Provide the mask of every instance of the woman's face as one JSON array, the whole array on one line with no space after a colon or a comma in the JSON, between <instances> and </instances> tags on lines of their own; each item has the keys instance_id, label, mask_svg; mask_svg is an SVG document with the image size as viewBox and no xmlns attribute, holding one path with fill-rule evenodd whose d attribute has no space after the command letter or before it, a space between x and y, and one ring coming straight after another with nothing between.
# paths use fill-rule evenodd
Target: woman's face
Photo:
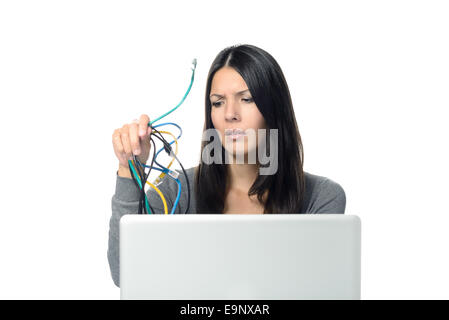
<instances>
[{"instance_id":1,"label":"woman's face","mask_svg":"<svg viewBox=\"0 0 449 320\"><path fill-rule=\"evenodd\" d=\"M211 119L214 127L220 134L220 138L223 146L227 152L234 155L241 154L247 154L256 150L258 129L266 129L265 120L255 104L244 80L237 71L230 67L223 67L216 72L212 80L210 93L211 111ZM253 139L251 132L255 133L257 139ZM225 142L222 141L225 137Z\"/></svg>"}]
</instances>

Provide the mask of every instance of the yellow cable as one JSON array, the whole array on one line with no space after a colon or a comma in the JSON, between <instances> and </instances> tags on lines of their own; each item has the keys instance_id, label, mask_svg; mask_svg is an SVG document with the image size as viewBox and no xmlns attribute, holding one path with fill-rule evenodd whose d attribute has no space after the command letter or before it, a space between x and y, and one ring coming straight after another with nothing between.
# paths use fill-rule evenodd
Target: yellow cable
<instances>
[{"instance_id":1,"label":"yellow cable","mask_svg":"<svg viewBox=\"0 0 449 320\"><path fill-rule=\"evenodd\" d=\"M160 190L160 189L156 187L156 186L151 183L147 181L146 180L147 184L148 184L157 192L161 199L163 203L164 207L164 213L167 214L168 214L168 209L165 197L164 196ZM132 163L135 168L135 166L134 162L132 159L131 161Z\"/></svg>"},{"instance_id":2,"label":"yellow cable","mask_svg":"<svg viewBox=\"0 0 449 320\"><path fill-rule=\"evenodd\" d=\"M164 213L167 214L168 214L168 210L166 200L164 196L158 187L157 187L148 181L147 180L147 184L149 184L159 195L163 203L164 207Z\"/></svg>"}]
</instances>

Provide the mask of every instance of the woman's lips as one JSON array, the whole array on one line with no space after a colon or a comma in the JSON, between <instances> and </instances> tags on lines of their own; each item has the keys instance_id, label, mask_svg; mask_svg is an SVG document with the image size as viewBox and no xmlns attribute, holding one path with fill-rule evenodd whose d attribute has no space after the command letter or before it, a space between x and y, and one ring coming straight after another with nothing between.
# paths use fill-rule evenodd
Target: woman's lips
<instances>
[{"instance_id":1,"label":"woman's lips","mask_svg":"<svg viewBox=\"0 0 449 320\"><path fill-rule=\"evenodd\" d=\"M229 138L227 139L232 139L234 141L242 138L245 137L245 134L234 134L226 136Z\"/></svg>"},{"instance_id":2,"label":"woman's lips","mask_svg":"<svg viewBox=\"0 0 449 320\"><path fill-rule=\"evenodd\" d=\"M245 134L245 130L239 128L236 128L232 129L225 129L225 135L230 135L241 134Z\"/></svg>"},{"instance_id":3,"label":"woman's lips","mask_svg":"<svg viewBox=\"0 0 449 320\"><path fill-rule=\"evenodd\" d=\"M225 131L225 135L227 139L230 139L234 141L240 139L246 135L245 131L241 129L226 129Z\"/></svg>"}]
</instances>

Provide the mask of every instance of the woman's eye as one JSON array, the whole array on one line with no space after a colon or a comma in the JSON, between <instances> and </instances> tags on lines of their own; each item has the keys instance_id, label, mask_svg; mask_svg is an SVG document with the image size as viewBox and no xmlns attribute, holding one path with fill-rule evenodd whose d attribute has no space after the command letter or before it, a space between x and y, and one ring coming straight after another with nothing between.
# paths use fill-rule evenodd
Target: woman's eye
<instances>
[{"instance_id":1,"label":"woman's eye","mask_svg":"<svg viewBox=\"0 0 449 320\"><path fill-rule=\"evenodd\" d=\"M217 107L221 105L223 103L220 101L216 102L213 102L212 105L213 106ZM252 103L253 101L253 99L251 98L244 99L246 98L242 99L244 101L247 103Z\"/></svg>"}]
</instances>

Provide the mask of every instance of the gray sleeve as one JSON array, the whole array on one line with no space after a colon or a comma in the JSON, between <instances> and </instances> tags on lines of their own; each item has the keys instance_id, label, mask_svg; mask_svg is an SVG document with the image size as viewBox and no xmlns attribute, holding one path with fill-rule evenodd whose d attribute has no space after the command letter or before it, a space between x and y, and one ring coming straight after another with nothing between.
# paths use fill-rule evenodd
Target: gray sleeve
<instances>
[{"instance_id":1,"label":"gray sleeve","mask_svg":"<svg viewBox=\"0 0 449 320\"><path fill-rule=\"evenodd\" d=\"M345 192L341 185L330 179L326 178L319 184L317 195L315 199L313 199L313 204L310 213L317 214L344 214L346 205L346 197Z\"/></svg>"},{"instance_id":2,"label":"gray sleeve","mask_svg":"<svg viewBox=\"0 0 449 320\"><path fill-rule=\"evenodd\" d=\"M107 254L111 275L115 285L119 288L120 284L119 278L120 272L119 247L119 222L121 217L126 214L137 214L139 206L139 190L132 179L121 177L117 175L115 194L113 196L111 202L112 213L109 224L109 232L108 249ZM162 201L157 193L154 189L150 188L146 191L148 201L153 209L155 214L160 214L164 213L164 209ZM161 184L157 186L165 196L169 212L172 205L172 200L164 185L166 179L164 177Z\"/></svg>"}]
</instances>

